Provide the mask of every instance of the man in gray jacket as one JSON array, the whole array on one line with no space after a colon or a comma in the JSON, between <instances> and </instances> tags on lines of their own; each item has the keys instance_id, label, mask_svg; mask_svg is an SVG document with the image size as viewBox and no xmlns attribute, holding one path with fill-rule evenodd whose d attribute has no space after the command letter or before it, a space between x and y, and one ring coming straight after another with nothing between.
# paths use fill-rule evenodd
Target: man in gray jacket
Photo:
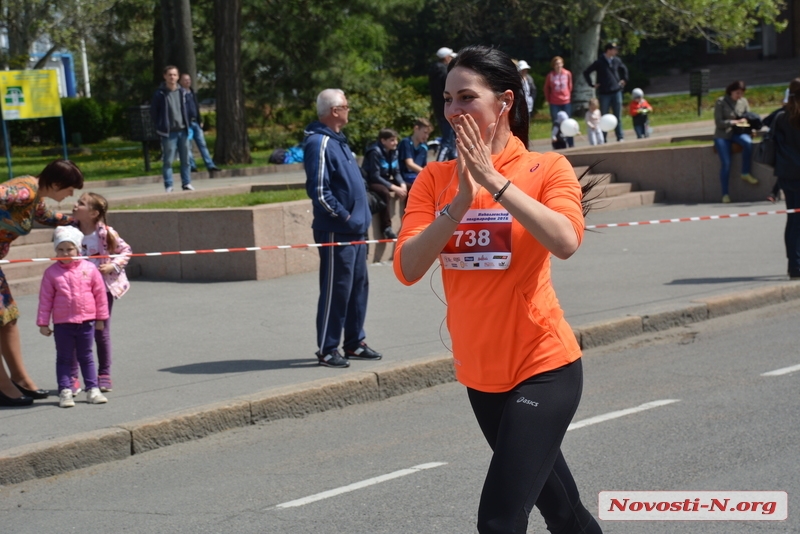
<instances>
[{"instance_id":1,"label":"man in gray jacket","mask_svg":"<svg viewBox=\"0 0 800 534\"><path fill-rule=\"evenodd\" d=\"M182 189L186 191L193 191L195 187L191 186L191 165L189 159L189 140L188 136L190 124L187 108L187 91L178 84L179 72L177 67L171 65L164 68L163 75L165 81L160 86L154 94L150 110L156 131L161 140L162 152L162 173L166 192L170 194L173 190L173 174L172 165L177 151L180 160Z\"/></svg>"}]
</instances>

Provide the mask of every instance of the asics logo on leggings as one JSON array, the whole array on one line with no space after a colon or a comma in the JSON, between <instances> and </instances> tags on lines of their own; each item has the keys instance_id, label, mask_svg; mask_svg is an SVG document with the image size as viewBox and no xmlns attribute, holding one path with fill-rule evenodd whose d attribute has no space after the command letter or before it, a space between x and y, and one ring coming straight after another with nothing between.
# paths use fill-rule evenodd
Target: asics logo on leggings
<instances>
[{"instance_id":1,"label":"asics logo on leggings","mask_svg":"<svg viewBox=\"0 0 800 534\"><path fill-rule=\"evenodd\" d=\"M538 402L530 400L524 397L520 397L517 401L517 403L522 403L527 404L534 407L536 407L540 404Z\"/></svg>"}]
</instances>

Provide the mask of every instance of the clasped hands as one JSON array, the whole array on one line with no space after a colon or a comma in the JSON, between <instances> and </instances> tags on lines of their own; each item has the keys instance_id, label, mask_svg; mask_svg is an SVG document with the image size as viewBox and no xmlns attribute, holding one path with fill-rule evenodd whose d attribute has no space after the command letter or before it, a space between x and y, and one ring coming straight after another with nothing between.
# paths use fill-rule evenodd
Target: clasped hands
<instances>
[{"instance_id":1,"label":"clasped hands","mask_svg":"<svg viewBox=\"0 0 800 534\"><path fill-rule=\"evenodd\" d=\"M507 180L494 168L492 160L491 146L485 143L482 138L479 127L474 119L468 114L463 114L453 119L456 134L457 152L457 166L459 181L459 188L457 197L463 194L468 196L469 203L474 199L480 186L485 187L491 192L494 184L494 189L499 189ZM495 126L494 122L487 127L487 137Z\"/></svg>"}]
</instances>

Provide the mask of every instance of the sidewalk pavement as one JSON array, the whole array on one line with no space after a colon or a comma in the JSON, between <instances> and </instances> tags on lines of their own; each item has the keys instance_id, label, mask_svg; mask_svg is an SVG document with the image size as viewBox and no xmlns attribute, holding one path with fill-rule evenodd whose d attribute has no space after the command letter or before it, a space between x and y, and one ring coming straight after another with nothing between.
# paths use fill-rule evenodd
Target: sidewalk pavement
<instances>
[{"instance_id":1,"label":"sidewalk pavement","mask_svg":"<svg viewBox=\"0 0 800 534\"><path fill-rule=\"evenodd\" d=\"M366 326L369 344L385 354L381 362L354 361L348 370L318 367L315 357L314 326L318 282L316 272L263 281L196 283L133 280L131 291L115 304L112 322L114 391L108 394L109 404L96 406L78 402L74 409L58 409L56 396L23 409L0 409L0 485L47 476L256 421L293 416L383 397L452 379L440 275L436 270L410 289L397 282L389 265L371 264L371 294ZM632 335L653 324L669 325L800 296L800 284L788 282L783 241L784 216L773 215L712 221L605 229L586 233L581 249L568 261L553 260L553 281L566 315L587 348ZM35 324L37 296L19 296L21 338L26 366L40 387L55 389L54 340L41 336ZM656 205L588 215L587 225L757 211L776 208L767 202L754 204ZM291 171L259 176L194 181L197 189L224 188L232 184L304 181L302 172ZM113 210L114 199L163 193L162 184L150 183L96 189L109 198ZM747 297L730 299L726 296L750 291Z\"/></svg>"},{"instance_id":2,"label":"sidewalk pavement","mask_svg":"<svg viewBox=\"0 0 800 534\"><path fill-rule=\"evenodd\" d=\"M108 394L109 404L92 406L79 401L73 409L58 409L56 396L26 408L0 410L0 485L51 475L240 426L383 398L452 379L440 276L435 269L414 287L406 288L396 281L389 265L370 265L371 293L366 326L367 342L385 355L381 362L354 361L348 370L318 367L315 357L314 317L318 293L316 272L263 281L205 283L133 282L131 291L115 304L112 323L114 391ZM581 250L568 261L553 260L553 282L565 313L586 348L634 335L648 328L661 328L800 297L800 284L787 281L783 236L784 216L773 215L712 221L613 228L586 233ZM35 325L36 295L19 297L21 334L26 366L41 388L56 388L53 339L41 336ZM773 209L773 204L662 205L590 214L587 225L715 214L739 213Z\"/></svg>"}]
</instances>

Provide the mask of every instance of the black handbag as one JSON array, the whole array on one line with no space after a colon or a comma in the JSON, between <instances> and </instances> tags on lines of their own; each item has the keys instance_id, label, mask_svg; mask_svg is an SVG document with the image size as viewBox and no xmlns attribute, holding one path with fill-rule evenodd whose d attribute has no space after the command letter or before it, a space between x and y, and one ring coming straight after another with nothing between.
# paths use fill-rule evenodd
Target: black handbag
<instances>
[{"instance_id":1,"label":"black handbag","mask_svg":"<svg viewBox=\"0 0 800 534\"><path fill-rule=\"evenodd\" d=\"M753 150L753 161L760 164L772 167L775 167L776 155L776 149L774 137L772 136L771 132L766 132L762 138L761 142L756 145Z\"/></svg>"},{"instance_id":2,"label":"black handbag","mask_svg":"<svg viewBox=\"0 0 800 534\"><path fill-rule=\"evenodd\" d=\"M760 164L774 167L776 162L776 143L773 130L772 128L763 135L761 142L756 145L753 150L753 161ZM774 127L778 119L784 112L780 112L773 120L772 125Z\"/></svg>"}]
</instances>

